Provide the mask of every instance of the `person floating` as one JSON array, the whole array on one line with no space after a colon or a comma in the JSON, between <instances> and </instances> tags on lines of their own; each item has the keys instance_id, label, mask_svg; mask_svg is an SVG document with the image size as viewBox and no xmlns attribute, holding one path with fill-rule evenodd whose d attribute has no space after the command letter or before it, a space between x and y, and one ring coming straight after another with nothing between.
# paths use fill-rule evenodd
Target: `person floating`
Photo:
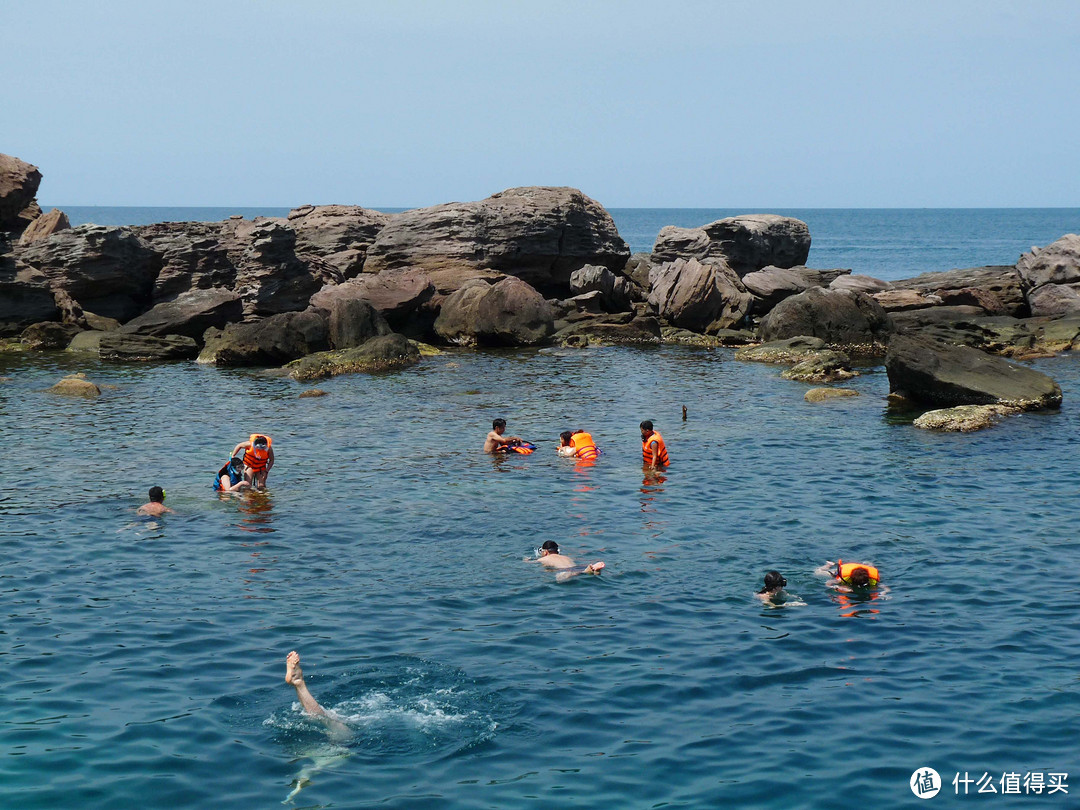
<instances>
[{"instance_id":1,"label":"person floating","mask_svg":"<svg viewBox=\"0 0 1080 810\"><path fill-rule=\"evenodd\" d=\"M148 492L149 502L139 507L136 514L154 516L161 516L167 513L174 513L174 511L164 506L165 494L164 490L158 486L152 486Z\"/></svg>"},{"instance_id":2,"label":"person floating","mask_svg":"<svg viewBox=\"0 0 1080 810\"><path fill-rule=\"evenodd\" d=\"M653 424L649 419L640 423L643 457L643 465L651 469L665 469L669 463L669 457L665 443L661 435L653 429Z\"/></svg>"},{"instance_id":3,"label":"person floating","mask_svg":"<svg viewBox=\"0 0 1080 810\"><path fill-rule=\"evenodd\" d=\"M251 434L248 441L237 444L230 455L234 458L243 451L242 456L245 467L244 478L250 485L256 488L265 488L268 474L274 464L275 460L271 437L264 434Z\"/></svg>"},{"instance_id":4,"label":"person floating","mask_svg":"<svg viewBox=\"0 0 1080 810\"><path fill-rule=\"evenodd\" d=\"M605 568L605 563L600 561L587 565L577 565L572 558L561 554L558 544L554 541L548 540L537 550L538 556L533 559L526 559L527 562L536 562L547 568L558 570L557 581L564 581L569 578L583 573L598 574Z\"/></svg>"},{"instance_id":5,"label":"person floating","mask_svg":"<svg viewBox=\"0 0 1080 810\"><path fill-rule=\"evenodd\" d=\"M764 575L764 587L757 592L757 596L764 602L770 602L782 599L783 589L787 584L786 579L777 570L771 570Z\"/></svg>"},{"instance_id":6,"label":"person floating","mask_svg":"<svg viewBox=\"0 0 1080 810\"><path fill-rule=\"evenodd\" d=\"M572 431L565 431L560 434L560 445L557 451L561 456L573 457L583 461L595 461L600 453L591 435L582 429Z\"/></svg>"},{"instance_id":7,"label":"person floating","mask_svg":"<svg viewBox=\"0 0 1080 810\"><path fill-rule=\"evenodd\" d=\"M845 563L838 559L834 572L837 583L844 585L854 590L864 590L877 587L880 582L880 575L878 569L872 565L864 563Z\"/></svg>"},{"instance_id":8,"label":"person floating","mask_svg":"<svg viewBox=\"0 0 1080 810\"><path fill-rule=\"evenodd\" d=\"M535 449L535 445L525 441L521 437L515 436L507 437L503 435L506 428L506 420L501 418L495 418L492 423L493 427L485 439L484 453L500 453L515 452L523 454L532 453Z\"/></svg>"},{"instance_id":9,"label":"person floating","mask_svg":"<svg viewBox=\"0 0 1080 810\"><path fill-rule=\"evenodd\" d=\"M244 477L245 466L241 455L235 455L230 461L217 472L213 485L214 491L225 492L236 492L252 486Z\"/></svg>"}]
</instances>

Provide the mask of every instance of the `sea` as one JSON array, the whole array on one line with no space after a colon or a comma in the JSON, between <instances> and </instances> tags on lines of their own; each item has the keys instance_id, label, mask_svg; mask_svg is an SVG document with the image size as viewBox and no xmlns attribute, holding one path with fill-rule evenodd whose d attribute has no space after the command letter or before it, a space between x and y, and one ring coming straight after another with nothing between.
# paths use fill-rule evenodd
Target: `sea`
<instances>
[{"instance_id":1,"label":"sea","mask_svg":"<svg viewBox=\"0 0 1080 810\"><path fill-rule=\"evenodd\" d=\"M777 367L737 361L731 348L450 350L403 371L320 380L325 397L299 398L311 386L245 369L220 369L188 363L113 364L64 353L0 353L0 807L22 810L146 808L799 808L1074 807L1080 790L1080 637L1075 482L1080 443L1080 359L1070 353L1029 363L1062 385L1062 409L1011 417L990 430L964 435L925 432L887 408L888 379L881 365L860 366L853 397L811 405ZM891 279L955 267L1014 263L1023 251L1080 230L1080 210L816 210L778 211L807 221L814 241L808 263ZM271 435L276 458L265 492L218 496L210 484L234 446L256 432ZM746 210L613 210L615 221L634 251L647 251L663 225L694 226ZM70 209L73 222L122 223L284 214L284 209ZM882 586L862 595L836 591L822 566L839 559L877 566ZM560 578L534 561L546 539L580 563L606 562L602 574ZM538 447L531 455L487 456L480 445L494 417ZM286 654L299 651L308 687L335 722L308 717L284 678ZM660 474L642 470L638 422L650 418L668 445L672 465ZM603 454L590 466L556 456L557 434L577 427L590 431ZM103 387L96 400L69 399L46 392L62 376L78 371ZM787 577L785 602L764 604L755 594L771 568ZM163 486L171 513L156 519L135 514L151 486Z\"/></svg>"}]
</instances>

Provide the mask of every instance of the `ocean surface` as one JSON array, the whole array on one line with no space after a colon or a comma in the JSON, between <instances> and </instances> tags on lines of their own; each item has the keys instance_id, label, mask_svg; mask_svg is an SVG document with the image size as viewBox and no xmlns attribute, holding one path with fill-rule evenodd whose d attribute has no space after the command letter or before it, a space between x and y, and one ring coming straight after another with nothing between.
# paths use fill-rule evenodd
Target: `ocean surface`
<instances>
[{"instance_id":1,"label":"ocean surface","mask_svg":"<svg viewBox=\"0 0 1080 810\"><path fill-rule=\"evenodd\" d=\"M146 808L601 808L833 808L872 802L875 809L922 806L909 784L914 773L936 768L944 785L927 806L1074 807L1080 788L1080 643L1075 476L1080 446L1080 358L1068 354L1031 363L1061 383L1062 410L1015 417L975 435L933 434L886 410L887 376L878 365L848 383L860 397L811 405L777 367L735 361L731 349L665 348L448 352L399 373L340 377L318 383L328 397L297 399L306 386L249 370L221 370L189 364L116 365L60 353L0 355L0 667L0 807L22 810ZM975 212L913 212L804 212L816 240L811 265L922 270L1014 261L1017 251L1078 229L1076 212L989 212L962 252L948 241ZM272 435L277 458L266 493L218 497L211 479L234 445L257 431ZM862 597L836 593L814 569L837 557L877 565L884 587ZM283 676L285 655L299 650L311 692L346 725L336 731L303 714ZM562 581L527 559L549 538L579 562L606 561L603 574ZM496 460L479 451L493 417L540 447L533 455ZM673 465L660 477L643 474L637 424L648 417L666 438ZM590 429L604 455L590 467L555 456L557 434L576 427ZM44 389L75 370L108 387L95 402L55 397ZM790 599L783 607L764 606L754 594L772 567L786 575ZM635 217L616 210L616 221L633 245L671 212ZM135 516L151 485L162 485L173 513L157 519ZM696 212L701 224L728 212Z\"/></svg>"}]
</instances>

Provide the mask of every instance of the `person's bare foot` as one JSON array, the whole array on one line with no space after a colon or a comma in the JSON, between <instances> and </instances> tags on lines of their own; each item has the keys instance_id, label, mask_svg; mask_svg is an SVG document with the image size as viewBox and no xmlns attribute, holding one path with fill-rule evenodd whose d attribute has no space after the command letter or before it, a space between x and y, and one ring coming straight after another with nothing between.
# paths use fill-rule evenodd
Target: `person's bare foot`
<instances>
[{"instance_id":1,"label":"person's bare foot","mask_svg":"<svg viewBox=\"0 0 1080 810\"><path fill-rule=\"evenodd\" d=\"M300 666L300 657L298 652L293 651L288 654L286 661L286 670L285 679L286 683L295 686L300 685L304 683L302 670Z\"/></svg>"},{"instance_id":2,"label":"person's bare foot","mask_svg":"<svg viewBox=\"0 0 1080 810\"><path fill-rule=\"evenodd\" d=\"M605 568L605 564L603 561L599 561L587 566L585 570L586 573L597 574L603 569Z\"/></svg>"}]
</instances>

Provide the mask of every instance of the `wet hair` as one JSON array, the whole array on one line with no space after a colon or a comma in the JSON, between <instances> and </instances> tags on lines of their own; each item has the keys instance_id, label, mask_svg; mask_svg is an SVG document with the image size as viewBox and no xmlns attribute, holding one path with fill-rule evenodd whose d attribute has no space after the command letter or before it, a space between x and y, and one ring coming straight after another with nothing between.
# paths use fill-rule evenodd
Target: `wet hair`
<instances>
[{"instance_id":1,"label":"wet hair","mask_svg":"<svg viewBox=\"0 0 1080 810\"><path fill-rule=\"evenodd\" d=\"M564 431L560 434L560 438L565 442L569 442L573 434L571 431Z\"/></svg>"},{"instance_id":2,"label":"wet hair","mask_svg":"<svg viewBox=\"0 0 1080 810\"><path fill-rule=\"evenodd\" d=\"M765 574L764 581L764 587L758 592L763 594L771 591L775 591L786 586L787 582L785 578L776 570L771 570Z\"/></svg>"},{"instance_id":3,"label":"wet hair","mask_svg":"<svg viewBox=\"0 0 1080 810\"><path fill-rule=\"evenodd\" d=\"M549 540L543 543L541 547L544 550L549 551L553 553L559 553L559 546L555 541Z\"/></svg>"},{"instance_id":4,"label":"wet hair","mask_svg":"<svg viewBox=\"0 0 1080 810\"><path fill-rule=\"evenodd\" d=\"M253 442L253 445L258 446L266 446L268 443L266 437L261 435L256 435Z\"/></svg>"},{"instance_id":5,"label":"wet hair","mask_svg":"<svg viewBox=\"0 0 1080 810\"><path fill-rule=\"evenodd\" d=\"M163 489L157 485L149 489L148 495L151 502L163 502L165 495Z\"/></svg>"},{"instance_id":6,"label":"wet hair","mask_svg":"<svg viewBox=\"0 0 1080 810\"><path fill-rule=\"evenodd\" d=\"M492 421L493 429L497 429L501 427L504 428L506 427L506 420L502 418L497 418Z\"/></svg>"},{"instance_id":7,"label":"wet hair","mask_svg":"<svg viewBox=\"0 0 1080 810\"><path fill-rule=\"evenodd\" d=\"M865 588L869 586L871 581L869 571L865 568L859 567L852 570L847 579L852 587Z\"/></svg>"},{"instance_id":8,"label":"wet hair","mask_svg":"<svg viewBox=\"0 0 1080 810\"><path fill-rule=\"evenodd\" d=\"M640 429L644 431L646 430L651 431L653 430L653 424L651 420L645 420L640 423Z\"/></svg>"}]
</instances>

